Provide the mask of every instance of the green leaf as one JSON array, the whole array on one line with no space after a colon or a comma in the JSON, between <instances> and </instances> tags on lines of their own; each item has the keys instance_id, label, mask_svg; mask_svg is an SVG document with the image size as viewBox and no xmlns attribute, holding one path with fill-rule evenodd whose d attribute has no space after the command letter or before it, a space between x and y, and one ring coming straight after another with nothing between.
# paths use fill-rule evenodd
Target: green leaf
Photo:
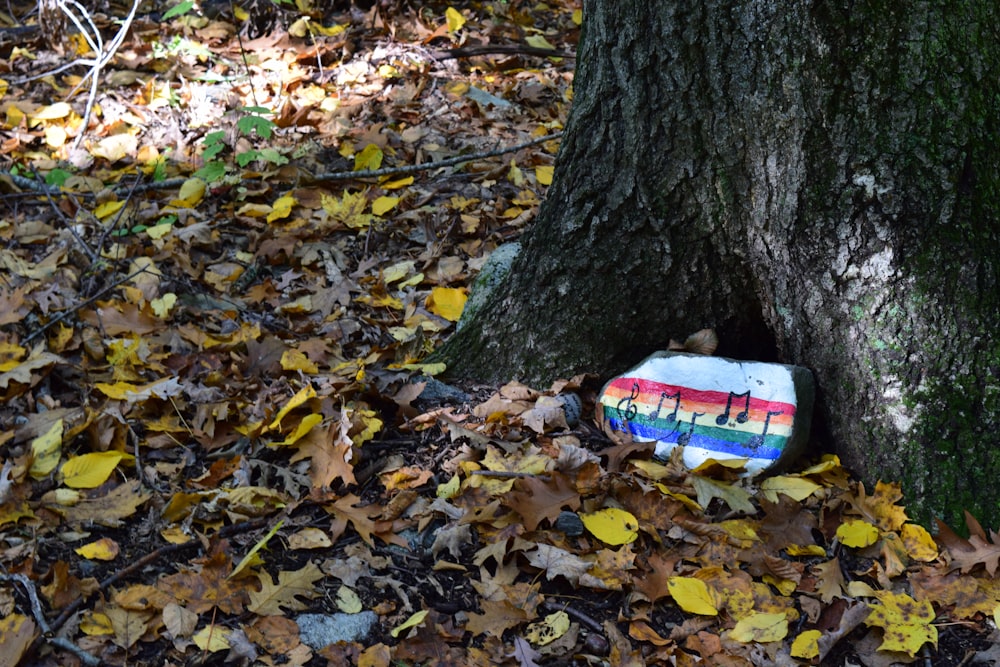
<instances>
[{"instance_id":1,"label":"green leaf","mask_svg":"<svg viewBox=\"0 0 1000 667\"><path fill-rule=\"evenodd\" d=\"M72 174L65 170L57 168L53 169L46 175L45 180L46 184L57 187L61 187Z\"/></svg>"},{"instance_id":2,"label":"green leaf","mask_svg":"<svg viewBox=\"0 0 1000 667\"><path fill-rule=\"evenodd\" d=\"M207 163L200 169L193 174L194 177L200 178L207 183L212 183L221 179L225 176L226 170L225 164L219 160Z\"/></svg>"},{"instance_id":3,"label":"green leaf","mask_svg":"<svg viewBox=\"0 0 1000 667\"><path fill-rule=\"evenodd\" d=\"M237 122L237 127L242 134L247 135L254 131L258 136L265 139L269 139L272 135L273 130L275 126L273 122L268 119L258 115L251 114L241 117Z\"/></svg>"},{"instance_id":4,"label":"green leaf","mask_svg":"<svg viewBox=\"0 0 1000 667\"><path fill-rule=\"evenodd\" d=\"M186 14L193 8L194 4L193 0L184 0L168 10L162 15L162 19L165 20Z\"/></svg>"}]
</instances>

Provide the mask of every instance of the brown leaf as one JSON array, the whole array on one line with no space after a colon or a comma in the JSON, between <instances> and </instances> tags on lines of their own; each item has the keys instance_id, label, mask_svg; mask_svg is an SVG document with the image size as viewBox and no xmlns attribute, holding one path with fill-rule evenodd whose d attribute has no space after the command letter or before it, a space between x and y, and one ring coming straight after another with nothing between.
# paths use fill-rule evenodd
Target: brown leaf
<instances>
[{"instance_id":1,"label":"brown leaf","mask_svg":"<svg viewBox=\"0 0 1000 667\"><path fill-rule=\"evenodd\" d=\"M486 634L499 638L505 631L531 619L526 612L507 601L495 601L483 600L480 605L483 610L483 614L468 613L469 620L464 628L475 636Z\"/></svg>"},{"instance_id":2,"label":"brown leaf","mask_svg":"<svg viewBox=\"0 0 1000 667\"><path fill-rule=\"evenodd\" d=\"M580 507L580 497L567 476L558 472L552 472L547 480L540 477L529 477L518 479L515 485L516 489L505 496L504 503L520 515L527 531L535 531L542 519L548 519L552 524L564 509L575 510Z\"/></svg>"},{"instance_id":3,"label":"brown leaf","mask_svg":"<svg viewBox=\"0 0 1000 667\"><path fill-rule=\"evenodd\" d=\"M261 584L261 591L250 592L250 602L248 609L252 612L263 615L282 615L284 609L295 611L306 609L308 605L297 598L315 598L322 592L314 584L325 576L314 563L310 562L299 570L279 572L277 584L268 573L257 573Z\"/></svg>"}]
</instances>

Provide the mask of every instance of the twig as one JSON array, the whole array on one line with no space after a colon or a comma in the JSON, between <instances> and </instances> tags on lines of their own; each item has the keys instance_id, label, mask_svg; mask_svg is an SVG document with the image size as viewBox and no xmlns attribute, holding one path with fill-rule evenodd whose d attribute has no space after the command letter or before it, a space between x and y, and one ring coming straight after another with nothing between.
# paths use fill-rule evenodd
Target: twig
<instances>
[{"instance_id":1,"label":"twig","mask_svg":"<svg viewBox=\"0 0 1000 667\"><path fill-rule=\"evenodd\" d=\"M494 54L519 55L528 55L544 57L575 58L575 53L552 49L515 44L507 45L489 45L461 47L431 52L430 56L438 60L453 59Z\"/></svg>"},{"instance_id":2,"label":"twig","mask_svg":"<svg viewBox=\"0 0 1000 667\"><path fill-rule=\"evenodd\" d=\"M150 564L168 555L189 549L203 546L199 540L193 539L181 544L169 544L157 549L99 583L99 591L106 591L122 579L132 574ZM214 536L221 538L264 527L271 521L271 517L265 517L223 527ZM78 598L62 611L56 619L51 623L52 632L56 631L84 605L92 596L83 596Z\"/></svg>"},{"instance_id":3,"label":"twig","mask_svg":"<svg viewBox=\"0 0 1000 667\"><path fill-rule=\"evenodd\" d=\"M95 667L100 665L100 660L64 638L51 636L53 631L47 622L33 582L25 574L0 575L0 579L14 581L20 584L28 598L33 616L41 631L41 636L34 641L38 642L42 636L51 644L76 655L84 664Z\"/></svg>"},{"instance_id":4,"label":"twig","mask_svg":"<svg viewBox=\"0 0 1000 667\"><path fill-rule=\"evenodd\" d=\"M74 225L56 204L50 191L47 188L41 191L45 196L50 206L56 214L59 219L62 220L66 228L88 256L92 265L96 263L99 259L98 254L92 249L87 244L77 232ZM32 168L32 171L37 181L41 182L43 180L38 173L36 169Z\"/></svg>"},{"instance_id":5,"label":"twig","mask_svg":"<svg viewBox=\"0 0 1000 667\"><path fill-rule=\"evenodd\" d=\"M488 151L467 154L451 158L414 165L405 165L397 167L389 167L376 170L350 171L324 173L311 177L315 181L338 181L417 173L453 166L476 160L503 155L534 146L549 141L560 139L564 133L560 131L524 143ZM121 193L127 190L137 193L152 190L168 189L181 186L189 179L184 176L161 181L115 187L115 193ZM0 175L10 176L15 184L34 192L58 194L60 189L43 186L32 180L0 170Z\"/></svg>"},{"instance_id":6,"label":"twig","mask_svg":"<svg viewBox=\"0 0 1000 667\"><path fill-rule=\"evenodd\" d=\"M64 311L41 327L28 335L23 339L23 343L29 342L43 333L56 324L63 321L72 315L91 304L109 292L135 277L148 271L148 267L144 267L120 279L84 301Z\"/></svg>"},{"instance_id":7,"label":"twig","mask_svg":"<svg viewBox=\"0 0 1000 667\"><path fill-rule=\"evenodd\" d=\"M320 181L349 180L394 175L408 174L452 166L479 159L502 155L540 144L552 140L558 139L563 136L563 132L556 132L525 143L484 152L468 154L435 162L395 167L390 167L374 170L333 172L314 175L314 180Z\"/></svg>"},{"instance_id":8,"label":"twig","mask_svg":"<svg viewBox=\"0 0 1000 667\"><path fill-rule=\"evenodd\" d=\"M592 630L599 633L604 633L604 629L600 623L594 619L580 611L566 604L558 604L547 601L541 602L541 607L549 612L565 611L564 612Z\"/></svg>"},{"instance_id":9,"label":"twig","mask_svg":"<svg viewBox=\"0 0 1000 667\"><path fill-rule=\"evenodd\" d=\"M481 470L474 470L469 474L486 477L502 479L538 478L548 478L548 473L536 473L505 471Z\"/></svg>"}]
</instances>

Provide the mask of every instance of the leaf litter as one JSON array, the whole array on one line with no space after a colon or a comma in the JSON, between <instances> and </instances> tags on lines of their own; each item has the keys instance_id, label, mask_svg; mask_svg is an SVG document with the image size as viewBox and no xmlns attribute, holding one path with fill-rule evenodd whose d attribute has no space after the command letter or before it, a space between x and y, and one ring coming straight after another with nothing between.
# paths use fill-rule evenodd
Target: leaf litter
<instances>
[{"instance_id":1,"label":"leaf litter","mask_svg":"<svg viewBox=\"0 0 1000 667\"><path fill-rule=\"evenodd\" d=\"M678 460L654 461L649 446L606 433L565 410L568 392L583 398L585 416L593 415L594 378L568 378L544 390L513 383L501 388L466 386L426 399L440 367L426 360L460 318L469 286L491 251L525 231L550 181L557 140L572 94L572 53L580 27L579 2L522 3L391 4L326 11L303 2L278 19L268 2L237 8L217 3L163 18L143 14L105 71L87 128L75 69L36 80L28 77L88 49L72 38L53 51L37 30L15 46L1 40L5 218L1 221L0 406L0 664L202 664L216 656L236 664L579 664L903 664L932 659L938 665L994 660L1000 592L994 583L1000 539L967 516L967 540L941 524L935 536L907 519L898 486L881 482L870 495L829 455L802 471L753 483L720 465L687 472ZM364 638L318 648L302 643L297 613L376 613L377 626ZM527 148L495 156L496 148L531 143Z\"/></svg>"}]
</instances>

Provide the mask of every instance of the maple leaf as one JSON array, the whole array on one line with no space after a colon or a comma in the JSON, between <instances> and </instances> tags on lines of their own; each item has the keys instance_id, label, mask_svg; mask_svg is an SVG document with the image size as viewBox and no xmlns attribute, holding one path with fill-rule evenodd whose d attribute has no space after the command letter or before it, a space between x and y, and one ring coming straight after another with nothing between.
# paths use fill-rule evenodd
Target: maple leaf
<instances>
[{"instance_id":1,"label":"maple leaf","mask_svg":"<svg viewBox=\"0 0 1000 667\"><path fill-rule=\"evenodd\" d=\"M520 478L516 483L517 489L505 496L504 503L520 515L527 531L534 531L543 519L548 519L551 525L565 508L576 511L580 506L580 497L567 476L558 472L553 472L548 480L538 477Z\"/></svg>"},{"instance_id":2,"label":"maple leaf","mask_svg":"<svg viewBox=\"0 0 1000 667\"><path fill-rule=\"evenodd\" d=\"M375 522L369 517L369 508L359 508L354 505L362 500L354 494L349 494L332 503L325 505L324 509L335 516L331 528L331 538L335 541L344 531L348 522L350 523L366 543L373 546L372 534L375 530Z\"/></svg>"},{"instance_id":3,"label":"maple leaf","mask_svg":"<svg viewBox=\"0 0 1000 667\"><path fill-rule=\"evenodd\" d=\"M872 606L871 611L865 620L865 624L883 628L883 641L878 650L902 651L913 657L928 642L936 647L938 636L937 629L932 625L935 615L930 601L918 602L907 594L897 594L887 591L881 591L876 594L882 604Z\"/></svg>"},{"instance_id":4,"label":"maple leaf","mask_svg":"<svg viewBox=\"0 0 1000 667\"><path fill-rule=\"evenodd\" d=\"M290 611L299 611L307 608L306 604L299 600L298 596L313 598L320 594L314 584L325 576L314 563L310 562L298 571L280 571L276 584L268 573L257 573L261 584L261 590L257 592L250 592L250 602L248 609L255 613L263 615L282 615L282 607Z\"/></svg>"}]
</instances>

